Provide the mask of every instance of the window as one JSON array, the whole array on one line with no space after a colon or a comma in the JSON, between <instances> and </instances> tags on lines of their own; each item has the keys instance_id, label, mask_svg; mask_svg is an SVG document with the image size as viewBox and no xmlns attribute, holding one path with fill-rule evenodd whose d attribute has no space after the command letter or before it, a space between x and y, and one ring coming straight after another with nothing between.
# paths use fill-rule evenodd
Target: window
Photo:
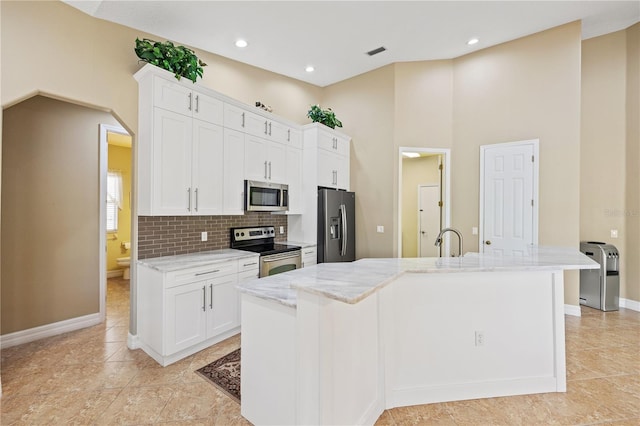
<instances>
[{"instance_id":1,"label":"window","mask_svg":"<svg viewBox=\"0 0 640 426\"><path fill-rule=\"evenodd\" d=\"M107 186L106 209L106 227L107 232L116 232L118 229L118 213L121 208L122 196L122 176L119 172L109 171L107 175Z\"/></svg>"}]
</instances>

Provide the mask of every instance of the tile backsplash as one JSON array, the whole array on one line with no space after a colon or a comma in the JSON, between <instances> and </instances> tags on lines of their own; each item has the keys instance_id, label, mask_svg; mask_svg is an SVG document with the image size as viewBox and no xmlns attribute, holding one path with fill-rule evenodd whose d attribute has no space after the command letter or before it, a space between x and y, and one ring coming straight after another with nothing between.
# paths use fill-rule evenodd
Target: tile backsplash
<instances>
[{"instance_id":1,"label":"tile backsplash","mask_svg":"<svg viewBox=\"0 0 640 426\"><path fill-rule=\"evenodd\" d=\"M138 259L184 254L226 248L230 247L230 228L252 226L276 226L276 241L283 241L287 240L287 215L273 215L268 212L248 212L244 215L214 216L138 216ZM208 234L208 241L201 241L201 234L205 230ZM279 226L284 226L285 234L279 234Z\"/></svg>"}]
</instances>

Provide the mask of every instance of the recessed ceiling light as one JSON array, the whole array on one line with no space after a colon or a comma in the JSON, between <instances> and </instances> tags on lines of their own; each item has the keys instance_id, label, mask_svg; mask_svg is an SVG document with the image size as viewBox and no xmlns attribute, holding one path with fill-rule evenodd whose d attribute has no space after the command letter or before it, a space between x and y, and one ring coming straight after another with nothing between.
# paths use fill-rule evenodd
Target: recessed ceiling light
<instances>
[{"instance_id":1,"label":"recessed ceiling light","mask_svg":"<svg viewBox=\"0 0 640 426\"><path fill-rule=\"evenodd\" d=\"M242 39L238 39L235 43L236 47L243 48L248 46L248 42Z\"/></svg>"},{"instance_id":2,"label":"recessed ceiling light","mask_svg":"<svg viewBox=\"0 0 640 426\"><path fill-rule=\"evenodd\" d=\"M315 70L313 66L307 66L305 69L306 72L310 73L314 71Z\"/></svg>"},{"instance_id":3,"label":"recessed ceiling light","mask_svg":"<svg viewBox=\"0 0 640 426\"><path fill-rule=\"evenodd\" d=\"M477 38L472 38L467 41L468 46L469 45L473 45L479 42L479 39Z\"/></svg>"},{"instance_id":4,"label":"recessed ceiling light","mask_svg":"<svg viewBox=\"0 0 640 426\"><path fill-rule=\"evenodd\" d=\"M420 154L416 152L403 152L403 156L410 158L415 158L420 157Z\"/></svg>"}]
</instances>

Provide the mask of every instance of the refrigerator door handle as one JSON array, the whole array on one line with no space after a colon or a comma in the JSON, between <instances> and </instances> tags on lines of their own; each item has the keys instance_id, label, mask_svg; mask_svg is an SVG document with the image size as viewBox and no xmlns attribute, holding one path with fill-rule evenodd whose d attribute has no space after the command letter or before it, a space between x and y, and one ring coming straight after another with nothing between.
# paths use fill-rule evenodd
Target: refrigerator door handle
<instances>
[{"instance_id":1,"label":"refrigerator door handle","mask_svg":"<svg viewBox=\"0 0 640 426\"><path fill-rule=\"evenodd\" d=\"M339 208L341 217L342 242L341 247L341 253L340 251L341 256L345 256L347 251L347 244L348 234L347 221L346 206L342 203Z\"/></svg>"}]
</instances>

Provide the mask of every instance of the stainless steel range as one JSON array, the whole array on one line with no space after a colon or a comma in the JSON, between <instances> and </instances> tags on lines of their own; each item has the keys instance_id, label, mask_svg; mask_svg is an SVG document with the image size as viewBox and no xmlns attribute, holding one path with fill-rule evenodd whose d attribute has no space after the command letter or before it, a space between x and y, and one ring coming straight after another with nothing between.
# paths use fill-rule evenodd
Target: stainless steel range
<instances>
[{"instance_id":1,"label":"stainless steel range","mask_svg":"<svg viewBox=\"0 0 640 426\"><path fill-rule=\"evenodd\" d=\"M236 228L231 228L231 248L248 251L260 254L260 272L259 277L263 277L301 268L301 248L298 246L276 243L275 240L275 230L274 226L266 226L264 227Z\"/></svg>"}]
</instances>

